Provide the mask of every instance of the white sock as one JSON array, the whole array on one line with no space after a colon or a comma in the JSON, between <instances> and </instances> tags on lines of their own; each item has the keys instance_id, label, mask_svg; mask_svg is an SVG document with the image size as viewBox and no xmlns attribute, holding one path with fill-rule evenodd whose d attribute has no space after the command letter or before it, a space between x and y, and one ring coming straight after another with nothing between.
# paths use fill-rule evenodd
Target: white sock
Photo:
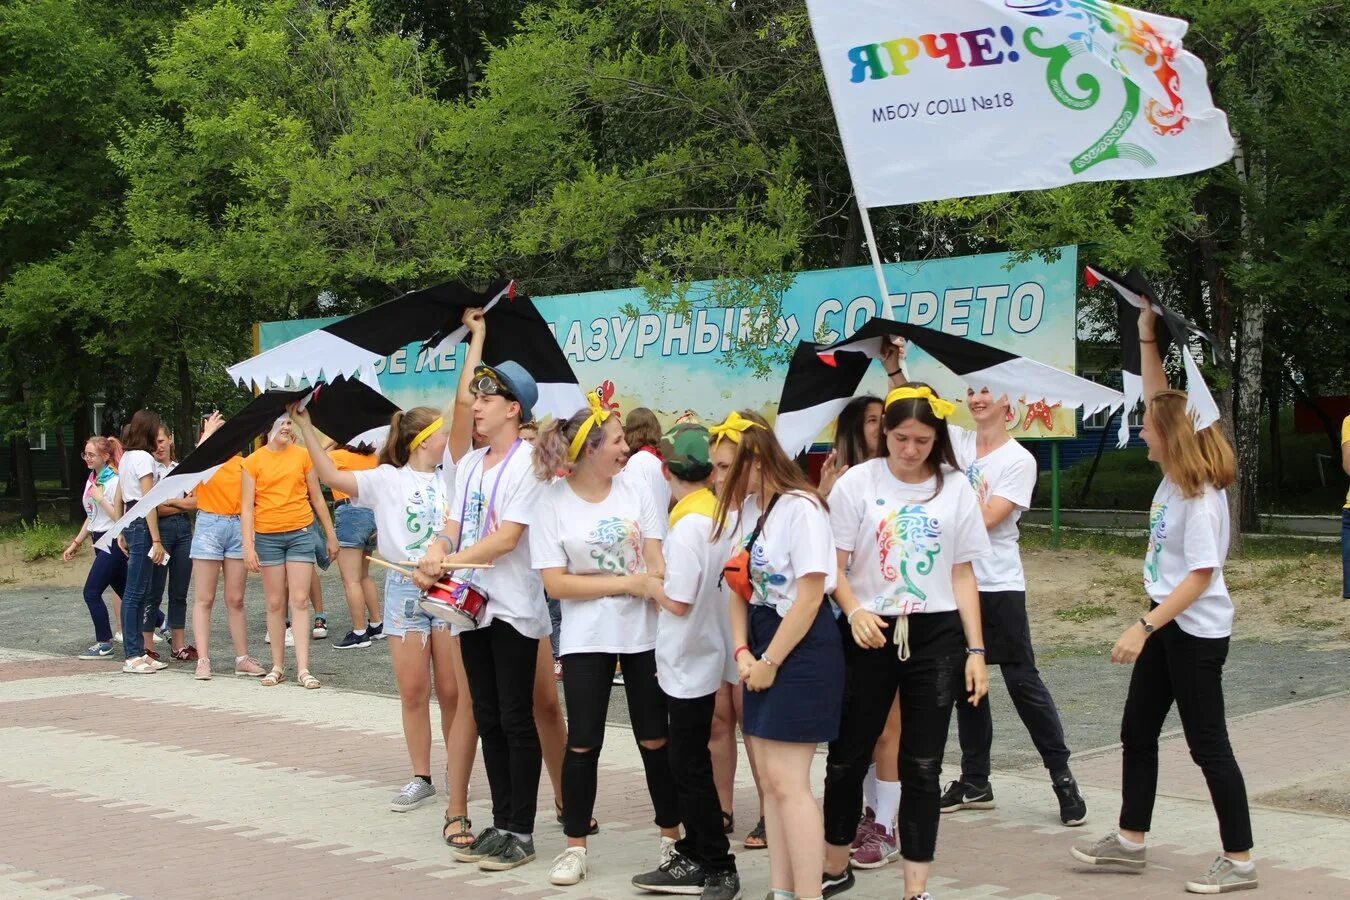
<instances>
[{"instance_id":1,"label":"white sock","mask_svg":"<svg viewBox=\"0 0 1350 900\"><path fill-rule=\"evenodd\" d=\"M1122 847L1128 850L1140 850L1145 848L1145 843L1137 843L1126 839L1118 833L1116 838Z\"/></svg>"},{"instance_id":2,"label":"white sock","mask_svg":"<svg viewBox=\"0 0 1350 900\"><path fill-rule=\"evenodd\" d=\"M531 840L532 835L528 833L507 832L505 833L511 834L519 840L523 842Z\"/></svg>"},{"instance_id":3,"label":"white sock","mask_svg":"<svg viewBox=\"0 0 1350 900\"><path fill-rule=\"evenodd\" d=\"M870 808L875 812L878 806L876 764L872 763L869 767L863 783L863 795L865 805Z\"/></svg>"},{"instance_id":4,"label":"white sock","mask_svg":"<svg viewBox=\"0 0 1350 900\"><path fill-rule=\"evenodd\" d=\"M364 628L360 630L353 630L353 634L359 637L365 635L367 630L368 629Z\"/></svg>"},{"instance_id":5,"label":"white sock","mask_svg":"<svg viewBox=\"0 0 1350 900\"><path fill-rule=\"evenodd\" d=\"M1225 855L1224 858L1230 862L1240 874L1247 874L1254 870L1254 862L1251 860L1240 861L1232 858Z\"/></svg>"},{"instance_id":6,"label":"white sock","mask_svg":"<svg viewBox=\"0 0 1350 900\"><path fill-rule=\"evenodd\" d=\"M887 834L894 837L894 823L898 813L901 795L901 783L897 781L892 782L876 779L876 790L877 804L874 808L876 815L876 822L885 829Z\"/></svg>"},{"instance_id":7,"label":"white sock","mask_svg":"<svg viewBox=\"0 0 1350 900\"><path fill-rule=\"evenodd\" d=\"M236 656L235 659L237 665L248 659L247 655L243 656Z\"/></svg>"}]
</instances>

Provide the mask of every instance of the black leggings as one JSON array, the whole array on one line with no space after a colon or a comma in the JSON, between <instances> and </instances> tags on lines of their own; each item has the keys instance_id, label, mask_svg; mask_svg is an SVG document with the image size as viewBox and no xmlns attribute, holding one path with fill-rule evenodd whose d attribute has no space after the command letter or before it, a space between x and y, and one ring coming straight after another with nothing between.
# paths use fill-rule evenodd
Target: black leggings
<instances>
[{"instance_id":1,"label":"black leggings","mask_svg":"<svg viewBox=\"0 0 1350 900\"><path fill-rule=\"evenodd\" d=\"M1230 638L1207 639L1190 636L1173 621L1157 630L1148 640L1134 665L1121 726L1123 750L1122 777L1122 805L1119 822L1121 829L1146 832L1150 829L1158 776L1158 737L1174 700L1193 761L1203 770L1219 822L1224 852L1243 852L1252 849L1253 843L1245 782L1230 745L1225 720L1222 675Z\"/></svg>"},{"instance_id":2,"label":"black leggings","mask_svg":"<svg viewBox=\"0 0 1350 900\"><path fill-rule=\"evenodd\" d=\"M691 699L668 697L669 721L668 757L679 801L680 817L685 829L684 838L676 844L676 850L701 865L706 872L735 871L736 866L722 822L722 810L715 783L709 746L717 694Z\"/></svg>"},{"instance_id":3,"label":"black leggings","mask_svg":"<svg viewBox=\"0 0 1350 900\"><path fill-rule=\"evenodd\" d=\"M898 821L902 857L913 862L930 862L934 859L940 813L940 781L942 761L954 703L964 698L965 637L957 611L909 615L910 659L902 663L898 658L897 648L890 640L896 620L886 632L889 641L879 649L863 649L856 644L845 619L839 619L844 636L846 683L839 737L829 745L824 796L825 842L835 846L848 846L853 839L862 810L862 783L898 688L900 695L901 726L899 772L902 790Z\"/></svg>"},{"instance_id":4,"label":"black leggings","mask_svg":"<svg viewBox=\"0 0 1350 900\"><path fill-rule=\"evenodd\" d=\"M562 656L564 692L568 724L567 750L562 769L564 830L568 837L578 838L588 836L597 790L599 754L604 740L606 719L616 662L621 662L627 704L634 737L638 743L658 827L671 829L680 823L679 806L665 745L655 750L641 746L642 741L666 740L668 731L666 698L657 681L654 649L635 654L575 653Z\"/></svg>"},{"instance_id":5,"label":"black leggings","mask_svg":"<svg viewBox=\"0 0 1350 900\"><path fill-rule=\"evenodd\" d=\"M496 829L525 834L533 833L542 758L534 716L533 696L538 640L525 637L506 621L494 619L488 626L461 633L460 644L492 798L493 824Z\"/></svg>"}]
</instances>

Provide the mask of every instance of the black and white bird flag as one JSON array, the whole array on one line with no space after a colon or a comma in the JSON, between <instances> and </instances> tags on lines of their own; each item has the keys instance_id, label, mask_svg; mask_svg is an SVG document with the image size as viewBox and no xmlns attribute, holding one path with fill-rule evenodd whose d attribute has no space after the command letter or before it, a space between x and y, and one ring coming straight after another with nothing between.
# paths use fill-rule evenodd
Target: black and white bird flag
<instances>
[{"instance_id":1,"label":"black and white bird flag","mask_svg":"<svg viewBox=\"0 0 1350 900\"><path fill-rule=\"evenodd\" d=\"M333 383L293 390L272 390L259 395L206 439L148 491L143 499L116 521L97 544L98 549L107 550L125 527L161 503L184 494L212 477L221 466L257 438L267 436L274 423L292 403L308 400L306 407L317 430L341 444L369 443L382 444L397 406L361 381L339 377Z\"/></svg>"},{"instance_id":2,"label":"black and white bird flag","mask_svg":"<svg viewBox=\"0 0 1350 900\"><path fill-rule=\"evenodd\" d=\"M585 396L561 348L532 300L516 292L514 282L496 284L481 293L454 281L410 293L301 336L228 368L230 376L245 386L290 388L340 376L357 377L379 391L375 370L376 362L408 345L421 342L421 352L434 353L467 339L468 329L459 323L464 309L482 307L487 330L483 356L489 365L515 359L535 378L540 395L534 411L540 415L568 416L585 406Z\"/></svg>"},{"instance_id":3,"label":"black and white bird flag","mask_svg":"<svg viewBox=\"0 0 1350 900\"><path fill-rule=\"evenodd\" d=\"M1102 283L1108 284L1117 291L1118 330L1122 354L1122 382L1124 387L1125 405L1118 434L1118 446L1124 446L1129 440L1128 416L1143 399L1138 326L1138 311L1150 302L1165 326L1156 336L1159 357L1165 361L1173 344L1180 347L1187 381L1188 408L1197 429L1209 426L1220 419L1219 409L1190 351L1189 337L1192 332L1208 342L1216 359L1225 358L1221 348L1214 336L1159 302L1155 290L1136 268L1124 276L1118 276L1088 265L1085 269L1085 280L1090 288Z\"/></svg>"},{"instance_id":4,"label":"black and white bird flag","mask_svg":"<svg viewBox=\"0 0 1350 900\"><path fill-rule=\"evenodd\" d=\"M774 432L790 456L802 452L854 396L871 359L880 359L884 343L897 335L919 347L977 391L986 386L994 396L1006 394L1010 399L1083 408L1085 416L1119 407L1125 400L1121 393L1043 363L992 346L925 327L873 317L850 337L827 346L801 341L788 367Z\"/></svg>"}]
</instances>

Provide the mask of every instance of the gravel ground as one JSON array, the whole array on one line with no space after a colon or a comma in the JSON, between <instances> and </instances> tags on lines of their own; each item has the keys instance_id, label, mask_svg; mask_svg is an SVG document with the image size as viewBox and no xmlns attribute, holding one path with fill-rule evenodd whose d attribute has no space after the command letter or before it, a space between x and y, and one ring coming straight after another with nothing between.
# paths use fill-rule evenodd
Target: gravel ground
<instances>
[{"instance_id":1,"label":"gravel ground","mask_svg":"<svg viewBox=\"0 0 1350 900\"><path fill-rule=\"evenodd\" d=\"M1350 653L1312 649L1302 642L1235 641L1226 670L1226 695L1230 717L1343 690L1350 682ZM1042 673L1060 709L1070 749L1080 752L1115 744L1130 668L1112 665L1105 655L1059 652L1050 647L1040 647ZM92 641L91 623L77 588L0 588L0 646L74 656ZM334 651L331 645L351 627L336 568L322 576L330 623L330 640L314 642L312 670L326 685L385 694L396 693L386 645L379 641L369 650ZM996 769L1036 766L1040 760L1015 714L997 673L991 673L991 697L996 725L993 762ZM251 577L245 602L249 613L250 651L266 664L268 648L262 639L265 628L260 584ZM221 672L231 662L222 601L217 602L214 618L215 668ZM628 717L621 690L611 697L610 722L627 723ZM959 758L954 728L946 767L949 777L954 777ZM161 675L190 677L191 664L173 665ZM90 662L90 670L115 669L114 662ZM1179 727L1174 717L1167 728Z\"/></svg>"}]
</instances>

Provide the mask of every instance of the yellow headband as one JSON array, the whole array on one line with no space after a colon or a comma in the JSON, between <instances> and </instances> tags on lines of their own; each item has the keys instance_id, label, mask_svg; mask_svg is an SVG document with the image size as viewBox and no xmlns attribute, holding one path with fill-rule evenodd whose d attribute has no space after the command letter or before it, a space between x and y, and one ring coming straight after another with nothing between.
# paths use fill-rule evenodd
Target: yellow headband
<instances>
[{"instance_id":1,"label":"yellow headband","mask_svg":"<svg viewBox=\"0 0 1350 900\"><path fill-rule=\"evenodd\" d=\"M409 452L411 452L421 445L424 441L443 427L444 422L442 417L438 417L418 433L411 442L409 446Z\"/></svg>"},{"instance_id":2,"label":"yellow headband","mask_svg":"<svg viewBox=\"0 0 1350 900\"><path fill-rule=\"evenodd\" d=\"M587 394L587 400L590 407L591 413L578 430L569 447L568 458L568 463L575 463L579 456L590 432L596 424L604 424L614 412L604 407L598 392L593 391Z\"/></svg>"},{"instance_id":3,"label":"yellow headband","mask_svg":"<svg viewBox=\"0 0 1350 900\"><path fill-rule=\"evenodd\" d=\"M711 443L715 444L724 438L729 440L736 444L741 442L742 433L752 428L765 428L761 424L745 418L736 411L732 411L722 424L709 427Z\"/></svg>"},{"instance_id":4,"label":"yellow headband","mask_svg":"<svg viewBox=\"0 0 1350 900\"><path fill-rule=\"evenodd\" d=\"M888 409L894 402L907 399L926 399L934 416L941 420L945 420L957 410L955 404L937 397L930 388L899 387L892 390L886 396L884 407Z\"/></svg>"}]
</instances>

